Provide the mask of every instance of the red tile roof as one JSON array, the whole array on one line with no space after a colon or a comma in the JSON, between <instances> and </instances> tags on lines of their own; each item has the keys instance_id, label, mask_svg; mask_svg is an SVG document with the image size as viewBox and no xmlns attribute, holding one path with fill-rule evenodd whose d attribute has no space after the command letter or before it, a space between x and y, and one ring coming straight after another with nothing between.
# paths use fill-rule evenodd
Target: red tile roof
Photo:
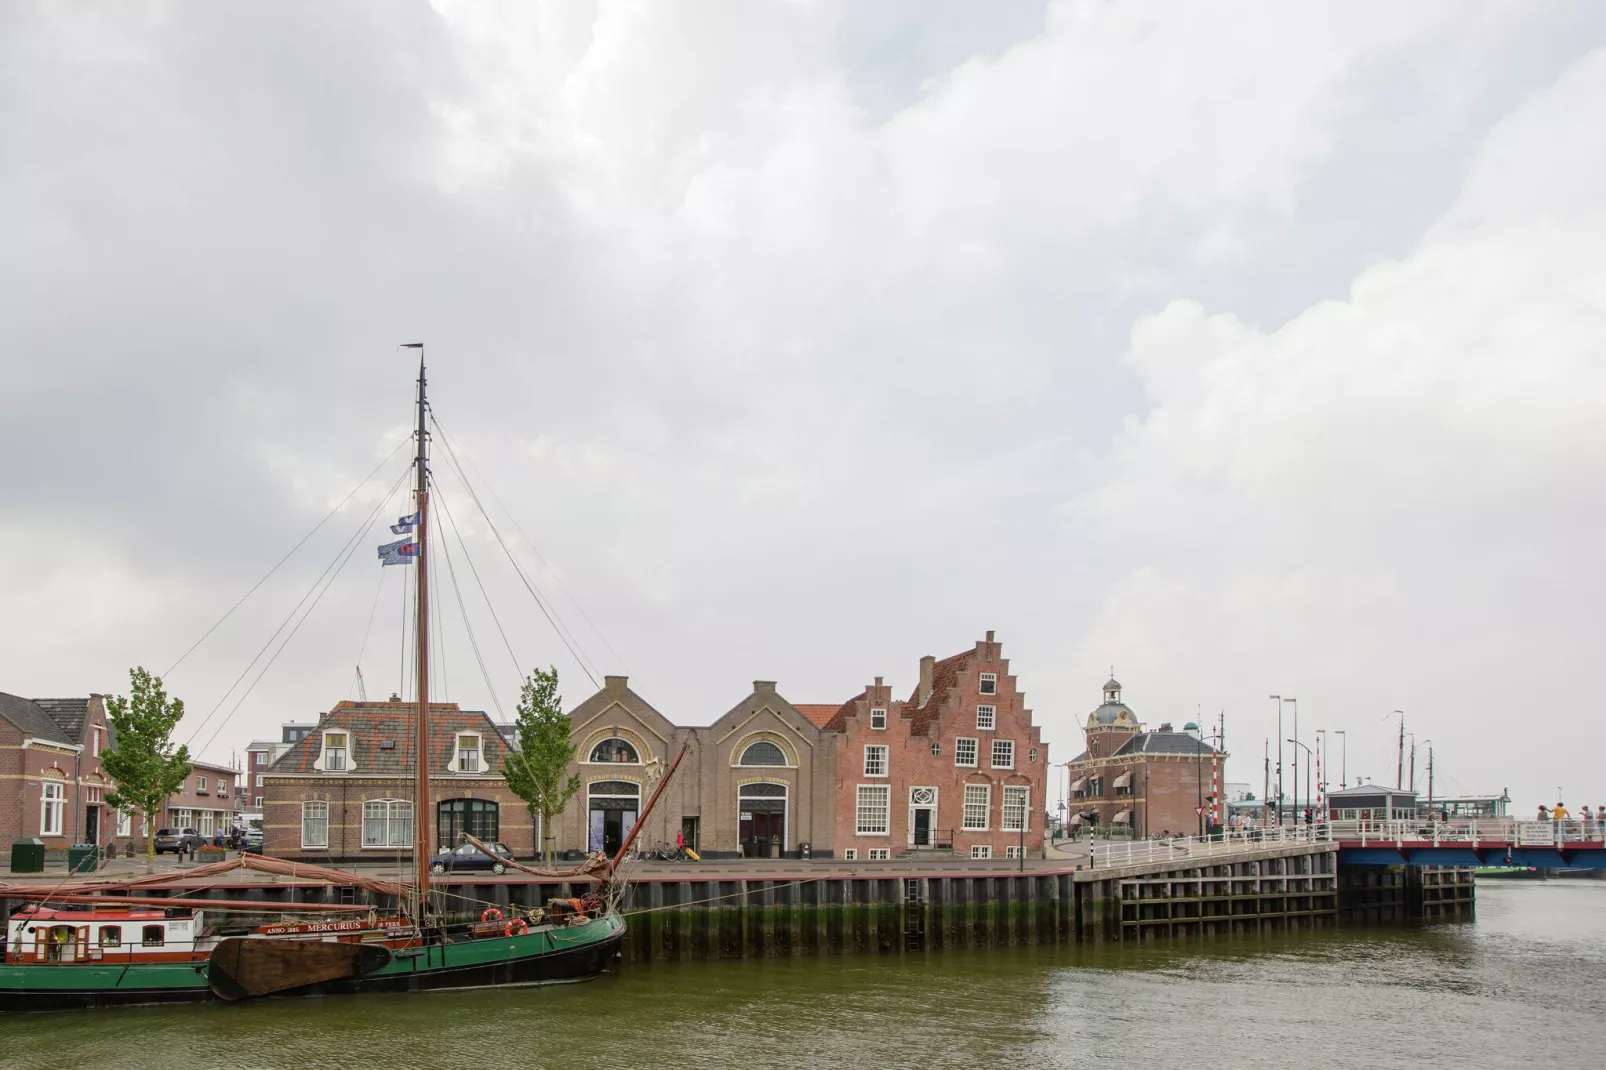
<instances>
[{"instance_id":1,"label":"red tile roof","mask_svg":"<svg viewBox=\"0 0 1606 1070\"><path fill-rule=\"evenodd\" d=\"M859 694L848 700L839 707L832 708L833 712L822 726L824 730L840 732L846 731L846 718L855 711L856 704L866 699L867 691L861 691Z\"/></svg>"},{"instance_id":2,"label":"red tile roof","mask_svg":"<svg viewBox=\"0 0 1606 1070\"><path fill-rule=\"evenodd\" d=\"M813 724L817 727L825 727L827 723L838 710L838 706L834 704L794 704L794 708Z\"/></svg>"},{"instance_id":3,"label":"red tile roof","mask_svg":"<svg viewBox=\"0 0 1606 1070\"><path fill-rule=\"evenodd\" d=\"M350 734L349 758L352 773L361 776L413 776L415 771L415 730L416 702L358 702L341 701L323 718L315 730L293 746L270 767L270 773L322 774L312 766L321 751L324 731L343 730ZM464 711L455 703L430 703L431 775L446 769L453 759L457 733L478 733L480 737L484 775L499 776L502 757L507 748L504 739L483 711Z\"/></svg>"},{"instance_id":4,"label":"red tile roof","mask_svg":"<svg viewBox=\"0 0 1606 1070\"><path fill-rule=\"evenodd\" d=\"M957 684L959 675L969 669L971 660L975 653L973 648L936 662L934 666L932 692L924 705L918 705L919 689L917 685L908 702L911 722L911 735L925 735L930 725L937 720L949 692Z\"/></svg>"}]
</instances>

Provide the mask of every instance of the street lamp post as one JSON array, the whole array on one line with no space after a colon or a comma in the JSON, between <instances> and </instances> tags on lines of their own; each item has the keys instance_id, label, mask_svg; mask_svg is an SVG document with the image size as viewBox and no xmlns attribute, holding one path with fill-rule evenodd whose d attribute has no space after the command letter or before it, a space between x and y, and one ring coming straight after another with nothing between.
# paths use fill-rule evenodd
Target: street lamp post
<instances>
[{"instance_id":1,"label":"street lamp post","mask_svg":"<svg viewBox=\"0 0 1606 1070\"><path fill-rule=\"evenodd\" d=\"M1297 751L1293 763L1293 792L1294 822L1297 826L1299 812ZM1299 738L1297 710L1297 698L1290 697L1283 701L1293 705L1293 738L1290 742L1297 742ZM1309 789L1307 784L1307 795Z\"/></svg>"},{"instance_id":2,"label":"street lamp post","mask_svg":"<svg viewBox=\"0 0 1606 1070\"><path fill-rule=\"evenodd\" d=\"M1316 793L1318 809L1322 806L1327 794L1327 777L1330 773L1330 753L1327 743L1327 730L1319 729L1314 732L1318 736L1317 759L1316 767L1317 771Z\"/></svg>"},{"instance_id":3,"label":"street lamp post","mask_svg":"<svg viewBox=\"0 0 1606 1070\"><path fill-rule=\"evenodd\" d=\"M1282 705L1283 701L1280 695L1268 696L1279 704L1277 713L1278 723L1279 752L1275 770L1276 794L1276 806L1275 813L1277 824L1281 827L1281 807L1283 796L1283 781L1282 777L1283 761L1283 738L1281 734L1283 729L1282 712Z\"/></svg>"},{"instance_id":4,"label":"street lamp post","mask_svg":"<svg viewBox=\"0 0 1606 1070\"><path fill-rule=\"evenodd\" d=\"M1291 743L1305 751L1307 759L1307 791L1309 791L1309 780L1311 753L1311 748L1296 738L1287 741ZM1297 805L1298 800L1296 795L1295 803L1296 805L1294 817L1294 823L1297 828L1299 821L1299 811ZM1296 751L1295 768L1295 772L1297 777L1297 753Z\"/></svg>"},{"instance_id":5,"label":"street lamp post","mask_svg":"<svg viewBox=\"0 0 1606 1070\"><path fill-rule=\"evenodd\" d=\"M1029 808L1022 799L1020 823L1019 871L1024 873L1026 831L1029 818Z\"/></svg>"}]
</instances>

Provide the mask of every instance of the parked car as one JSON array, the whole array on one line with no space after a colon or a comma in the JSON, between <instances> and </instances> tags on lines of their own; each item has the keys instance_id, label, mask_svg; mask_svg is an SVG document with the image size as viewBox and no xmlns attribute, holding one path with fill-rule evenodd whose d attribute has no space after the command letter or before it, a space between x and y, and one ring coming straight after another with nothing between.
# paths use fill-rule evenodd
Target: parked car
<instances>
[{"instance_id":1,"label":"parked car","mask_svg":"<svg viewBox=\"0 0 1606 1070\"><path fill-rule=\"evenodd\" d=\"M159 855L166 852L183 853L196 850L204 844L204 839L194 827L183 828L162 828L157 831L154 843L154 852Z\"/></svg>"},{"instance_id":2,"label":"parked car","mask_svg":"<svg viewBox=\"0 0 1606 1070\"><path fill-rule=\"evenodd\" d=\"M487 844L495 854L488 854L471 844L464 844L456 848L445 848L436 854L431 865L431 872L436 874L471 871L488 870L497 875L505 873L508 867L505 861L514 857L511 851L504 843Z\"/></svg>"}]
</instances>

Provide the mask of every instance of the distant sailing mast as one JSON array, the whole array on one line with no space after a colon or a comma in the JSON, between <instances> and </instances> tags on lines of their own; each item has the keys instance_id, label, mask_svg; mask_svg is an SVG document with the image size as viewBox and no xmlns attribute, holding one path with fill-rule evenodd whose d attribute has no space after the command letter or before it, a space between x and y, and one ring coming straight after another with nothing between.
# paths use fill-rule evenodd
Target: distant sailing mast
<instances>
[{"instance_id":1,"label":"distant sailing mast","mask_svg":"<svg viewBox=\"0 0 1606 1070\"><path fill-rule=\"evenodd\" d=\"M427 544L429 527L426 410L426 374L423 343L409 343L402 347L419 349L420 360L417 384L417 438L415 508L418 521L418 542L416 569L416 593L417 709L415 746L416 782L414 807L416 883L419 925L422 930L428 912L431 855L430 842L429 786L428 671L429 660Z\"/></svg>"}]
</instances>

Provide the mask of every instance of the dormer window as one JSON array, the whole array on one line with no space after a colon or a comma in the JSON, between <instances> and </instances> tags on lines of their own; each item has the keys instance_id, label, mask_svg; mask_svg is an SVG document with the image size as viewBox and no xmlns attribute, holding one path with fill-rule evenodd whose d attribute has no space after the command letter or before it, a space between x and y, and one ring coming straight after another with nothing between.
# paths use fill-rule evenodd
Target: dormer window
<instances>
[{"instance_id":1,"label":"dormer window","mask_svg":"<svg viewBox=\"0 0 1606 1070\"><path fill-rule=\"evenodd\" d=\"M328 732L323 735L322 764L323 771L334 772L348 770L348 735L343 732Z\"/></svg>"},{"instance_id":2,"label":"dormer window","mask_svg":"<svg viewBox=\"0 0 1606 1070\"><path fill-rule=\"evenodd\" d=\"M873 730L885 730L887 721L887 711L883 708L873 708L870 712L870 725Z\"/></svg>"},{"instance_id":3,"label":"dormer window","mask_svg":"<svg viewBox=\"0 0 1606 1070\"><path fill-rule=\"evenodd\" d=\"M979 693L985 695L993 695L997 693L997 674L993 673L981 673L979 676Z\"/></svg>"},{"instance_id":4,"label":"dormer window","mask_svg":"<svg viewBox=\"0 0 1606 1070\"><path fill-rule=\"evenodd\" d=\"M481 738L478 734L465 733L457 735L456 760L454 771L460 773L477 773L481 771Z\"/></svg>"}]
</instances>

